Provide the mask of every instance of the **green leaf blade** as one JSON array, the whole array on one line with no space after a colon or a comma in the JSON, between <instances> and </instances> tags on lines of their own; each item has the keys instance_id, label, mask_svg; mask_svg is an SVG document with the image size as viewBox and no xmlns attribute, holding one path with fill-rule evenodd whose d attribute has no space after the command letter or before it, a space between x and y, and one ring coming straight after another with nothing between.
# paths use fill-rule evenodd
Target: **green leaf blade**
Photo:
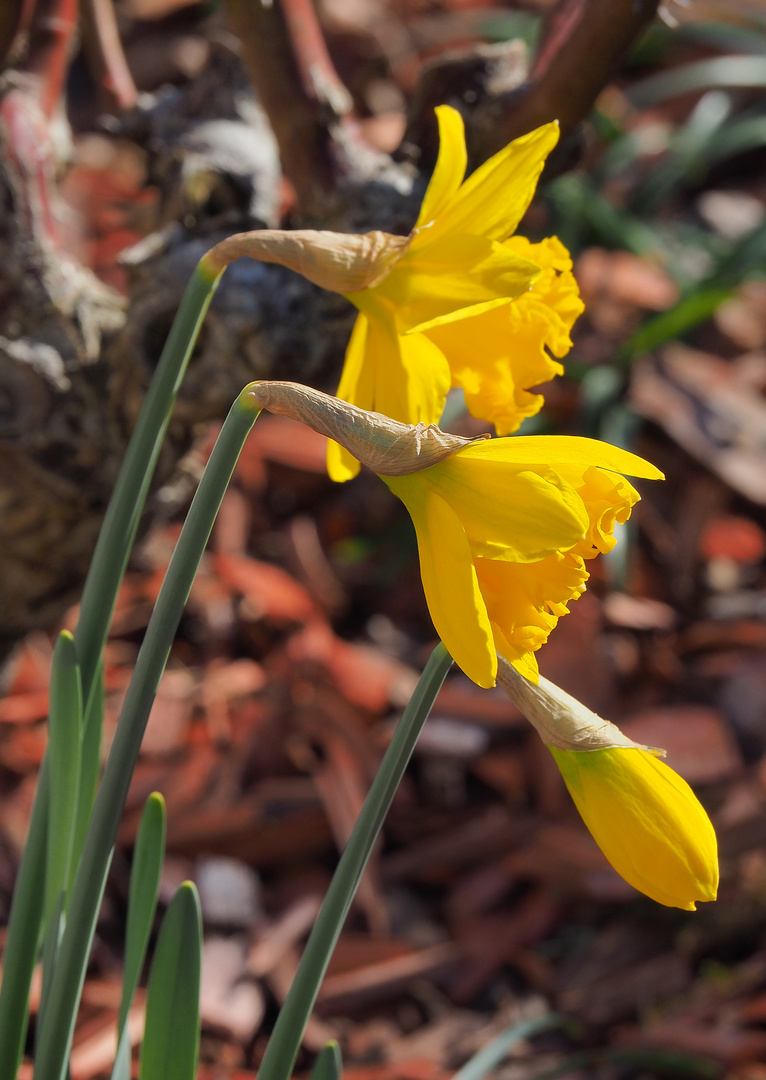
<instances>
[{"instance_id":1,"label":"green leaf blade","mask_svg":"<svg viewBox=\"0 0 766 1080\"><path fill-rule=\"evenodd\" d=\"M40 884L44 881L47 846L48 809L50 793L50 773L46 756L41 767L29 830L14 890L8 926L7 942L3 956L3 974L0 986L0 1077L15 1077L21 1060L28 1021L28 1002L33 971L38 953L43 915L44 891Z\"/></svg>"},{"instance_id":2,"label":"green leaf blade","mask_svg":"<svg viewBox=\"0 0 766 1080\"><path fill-rule=\"evenodd\" d=\"M122 997L118 1022L118 1031L121 1036L143 966L156 908L164 855L166 824L165 803L161 795L155 792L150 795L145 804L136 840L130 882L123 977Z\"/></svg>"},{"instance_id":3,"label":"green leaf blade","mask_svg":"<svg viewBox=\"0 0 766 1080\"><path fill-rule=\"evenodd\" d=\"M197 890L191 882L186 882L179 889L169 907L162 925L152 966L147 997L145 1033L141 1054L140 1080L195 1080L198 1055L200 1026L199 1003L201 972L202 930L201 910Z\"/></svg>"},{"instance_id":4,"label":"green leaf blade","mask_svg":"<svg viewBox=\"0 0 766 1080\"><path fill-rule=\"evenodd\" d=\"M551 1029L570 1026L571 1022L561 1015L552 1013L545 1016L531 1018L517 1023L491 1041L479 1051L453 1076L452 1080L481 1080L500 1065L512 1050L519 1042Z\"/></svg>"},{"instance_id":5,"label":"green leaf blade","mask_svg":"<svg viewBox=\"0 0 766 1080\"><path fill-rule=\"evenodd\" d=\"M51 915L61 892L67 888L69 877L79 793L83 718L80 670L73 635L66 630L59 635L55 648L51 675L49 727L50 795L45 890L46 900L45 905L46 921Z\"/></svg>"},{"instance_id":6,"label":"green leaf blade","mask_svg":"<svg viewBox=\"0 0 766 1080\"><path fill-rule=\"evenodd\" d=\"M337 1042L333 1040L324 1047L318 1056L311 1071L309 1080L341 1080L342 1074L342 1058L340 1048Z\"/></svg>"},{"instance_id":7,"label":"green leaf blade","mask_svg":"<svg viewBox=\"0 0 766 1080\"><path fill-rule=\"evenodd\" d=\"M80 859L98 786L101 764L101 755L105 694L103 664L103 658L95 675L92 689L84 715L83 726L78 803L74 831L74 836L70 869L70 887Z\"/></svg>"},{"instance_id":8,"label":"green leaf blade","mask_svg":"<svg viewBox=\"0 0 766 1080\"><path fill-rule=\"evenodd\" d=\"M196 268L187 286L158 363L132 436L100 532L83 591L80 617L75 633L82 670L83 696L87 707L93 687L120 583L124 575L154 471L179 389L206 313L222 273L211 274L204 257Z\"/></svg>"},{"instance_id":9,"label":"green leaf blade","mask_svg":"<svg viewBox=\"0 0 766 1080\"><path fill-rule=\"evenodd\" d=\"M111 1074L110 1080L131 1080L131 1048L129 1032L126 1026L122 1031L119 1041L114 1063Z\"/></svg>"}]
</instances>

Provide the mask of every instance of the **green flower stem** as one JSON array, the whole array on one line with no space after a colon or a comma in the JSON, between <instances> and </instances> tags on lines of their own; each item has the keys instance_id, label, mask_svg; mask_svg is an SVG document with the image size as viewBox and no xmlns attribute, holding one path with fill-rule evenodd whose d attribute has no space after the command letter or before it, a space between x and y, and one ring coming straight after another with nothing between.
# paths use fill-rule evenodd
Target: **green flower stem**
<instances>
[{"instance_id":1,"label":"green flower stem","mask_svg":"<svg viewBox=\"0 0 766 1080\"><path fill-rule=\"evenodd\" d=\"M51 987L45 1021L39 1034L34 1080L63 1080L86 967L120 818L150 711L191 586L220 505L243 444L258 414L253 398L243 391L226 419L191 506L169 566L137 660L94 807L80 863L73 885L68 916Z\"/></svg>"},{"instance_id":2,"label":"green flower stem","mask_svg":"<svg viewBox=\"0 0 766 1080\"><path fill-rule=\"evenodd\" d=\"M330 959L361 878L387 813L418 738L452 662L443 644L439 643L432 653L383 759L338 865L307 943L296 974L278 1018L259 1070L259 1080L288 1080L291 1075L306 1026Z\"/></svg>"},{"instance_id":3,"label":"green flower stem","mask_svg":"<svg viewBox=\"0 0 766 1080\"><path fill-rule=\"evenodd\" d=\"M83 701L86 711L112 614L118 588L123 576L176 397L209 305L222 274L222 270L212 270L204 256L198 264L186 289L158 363L129 444L100 532L83 591L80 618L74 635L82 674Z\"/></svg>"},{"instance_id":4,"label":"green flower stem","mask_svg":"<svg viewBox=\"0 0 766 1080\"><path fill-rule=\"evenodd\" d=\"M83 592L81 615L75 634L76 653L81 662L83 702L86 716L92 716L91 697L118 589L122 579L173 405L201 325L224 269L203 256L188 285L156 369L134 431L99 536ZM33 968L37 957L42 922L50 774L45 760L39 774L35 803L18 875L8 926L0 999L0 1077L16 1077L27 1026L27 1005ZM89 722L83 743L84 764L98 757ZM84 780L91 780L92 767L83 772ZM100 728L100 717L93 716Z\"/></svg>"}]
</instances>

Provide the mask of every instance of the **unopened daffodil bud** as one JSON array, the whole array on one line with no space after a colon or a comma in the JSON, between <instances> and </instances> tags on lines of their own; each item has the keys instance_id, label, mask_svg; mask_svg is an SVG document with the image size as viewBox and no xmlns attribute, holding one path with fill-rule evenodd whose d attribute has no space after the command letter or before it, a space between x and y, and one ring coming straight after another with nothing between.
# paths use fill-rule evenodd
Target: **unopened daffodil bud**
<instances>
[{"instance_id":1,"label":"unopened daffodil bud","mask_svg":"<svg viewBox=\"0 0 766 1080\"><path fill-rule=\"evenodd\" d=\"M707 814L688 784L659 758L665 752L639 745L626 737L615 725L601 718L542 676L535 686L500 657L498 663L498 682L535 728L553 756L580 815L611 865L629 884L661 904L693 911L697 902L716 899L719 873L715 832Z\"/></svg>"}]
</instances>

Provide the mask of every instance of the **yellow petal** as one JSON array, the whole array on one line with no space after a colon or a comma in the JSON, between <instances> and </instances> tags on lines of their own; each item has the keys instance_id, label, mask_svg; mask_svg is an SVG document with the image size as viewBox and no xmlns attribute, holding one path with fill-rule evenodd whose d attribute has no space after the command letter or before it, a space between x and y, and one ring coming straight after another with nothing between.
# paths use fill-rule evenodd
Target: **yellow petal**
<instances>
[{"instance_id":1,"label":"yellow petal","mask_svg":"<svg viewBox=\"0 0 766 1080\"><path fill-rule=\"evenodd\" d=\"M571 347L570 332L575 321L584 309L576 280L572 272L572 262L567 250L556 237L549 237L538 243L533 244L523 237L514 236L504 242L504 246L510 251L541 266L542 272L529 291L519 297L512 310L514 319L514 332L520 330L524 324L530 321L540 324L540 328L543 332L540 345L548 348L557 357L564 357Z\"/></svg>"},{"instance_id":2,"label":"yellow petal","mask_svg":"<svg viewBox=\"0 0 766 1080\"><path fill-rule=\"evenodd\" d=\"M537 686L539 682L539 669L536 657L534 653L526 653L511 662L513 667L524 677Z\"/></svg>"},{"instance_id":3,"label":"yellow petal","mask_svg":"<svg viewBox=\"0 0 766 1080\"><path fill-rule=\"evenodd\" d=\"M443 319L421 328L439 346L450 364L454 384L464 389L467 408L472 414L493 423L500 436L516 431L524 418L538 413L544 398L528 391L563 371L563 367L549 355L564 356L571 346L570 329L583 308L567 251L554 236L534 245L524 237L511 237L502 246L541 267L541 274L528 289L508 304L457 312L457 323Z\"/></svg>"},{"instance_id":4,"label":"yellow petal","mask_svg":"<svg viewBox=\"0 0 766 1080\"><path fill-rule=\"evenodd\" d=\"M415 424L421 422L426 424L437 423L443 411L446 398L451 383L449 367L443 355L436 345L423 335L414 334L397 337L401 367L406 375L406 416L396 416L389 409L392 384L385 376L380 380L376 409L392 418Z\"/></svg>"},{"instance_id":5,"label":"yellow petal","mask_svg":"<svg viewBox=\"0 0 766 1080\"><path fill-rule=\"evenodd\" d=\"M705 811L686 782L664 763L644 750L614 748L588 752L551 750L579 812L605 856L621 876L637 889L664 905L694 911L696 901L710 901L716 898L718 882L717 844L714 830Z\"/></svg>"},{"instance_id":6,"label":"yellow petal","mask_svg":"<svg viewBox=\"0 0 766 1080\"><path fill-rule=\"evenodd\" d=\"M515 305L523 301L528 293L512 303L476 314L472 312L457 322L427 330L428 335L446 356L452 373L453 384L463 388L468 409L472 414L494 424L499 434L508 434L516 430L525 417L537 414L543 403L542 395L529 392L528 388L536 386L563 372L563 367L549 356L541 341L546 332L526 318L517 325L512 313Z\"/></svg>"},{"instance_id":7,"label":"yellow petal","mask_svg":"<svg viewBox=\"0 0 766 1080\"><path fill-rule=\"evenodd\" d=\"M458 190L464 178L467 162L463 120L459 112L448 105L442 105L435 109L439 130L439 151L436 165L425 194L415 228L427 225L439 214Z\"/></svg>"},{"instance_id":8,"label":"yellow petal","mask_svg":"<svg viewBox=\"0 0 766 1080\"><path fill-rule=\"evenodd\" d=\"M361 408L368 409L372 408L373 390L370 366L364 363L367 349L368 318L360 312L356 319L345 355L344 364L337 393L338 397Z\"/></svg>"},{"instance_id":9,"label":"yellow petal","mask_svg":"<svg viewBox=\"0 0 766 1080\"><path fill-rule=\"evenodd\" d=\"M377 304L369 319L365 363L372 372L372 401L368 407L393 419L406 423L436 423L441 415L450 385L449 368L440 350L423 335L402 335L386 307Z\"/></svg>"},{"instance_id":10,"label":"yellow petal","mask_svg":"<svg viewBox=\"0 0 766 1080\"><path fill-rule=\"evenodd\" d=\"M431 331L445 327L446 339L448 342L456 323L474 319L480 316L502 308L507 317L507 312L509 301L507 296L501 296L490 300L449 311L444 314L434 317L407 330L406 333L427 333L431 336ZM473 336L474 352L476 352L476 340ZM477 327L473 324L474 335ZM482 352L485 344L482 339Z\"/></svg>"},{"instance_id":11,"label":"yellow petal","mask_svg":"<svg viewBox=\"0 0 766 1080\"><path fill-rule=\"evenodd\" d=\"M389 274L373 288L347 295L358 308L371 315L370 305L385 301L395 311L397 324L402 331L415 329L424 324L431 324L458 311L475 307L491 301L514 298L529 288L541 271L537 265L519 257L503 245L488 240L481 236L465 233L446 236L427 250L411 257L405 256Z\"/></svg>"},{"instance_id":12,"label":"yellow petal","mask_svg":"<svg viewBox=\"0 0 766 1080\"><path fill-rule=\"evenodd\" d=\"M664 479L664 474L657 468L638 456L622 449L600 441L577 436L561 436L545 435L495 439L472 444L460 452L461 458L500 461L519 464L537 465L548 464L555 466L572 465L585 469L594 466L628 475L650 479Z\"/></svg>"},{"instance_id":13,"label":"yellow petal","mask_svg":"<svg viewBox=\"0 0 766 1080\"><path fill-rule=\"evenodd\" d=\"M355 322L347 348L337 396L368 411L373 408L373 367L365 362L368 332L368 321L365 315L360 312ZM336 482L345 482L357 475L360 469L359 463L346 449L333 440L328 440L327 467L330 478Z\"/></svg>"},{"instance_id":14,"label":"yellow petal","mask_svg":"<svg viewBox=\"0 0 766 1080\"><path fill-rule=\"evenodd\" d=\"M577 467L559 466L558 470L564 478L568 479L583 501L589 520L588 530L585 538L572 549L585 558L593 558L600 553L611 551L615 544L614 530L617 524L624 524L630 516L632 507L640 498L639 494L629 481L619 474L595 467L583 471Z\"/></svg>"},{"instance_id":15,"label":"yellow petal","mask_svg":"<svg viewBox=\"0 0 766 1080\"><path fill-rule=\"evenodd\" d=\"M403 423L436 423L441 415L450 385L450 371L439 348L423 335L400 336L387 308L380 304L370 305L370 315L360 314L354 327L337 396L367 410L379 412ZM328 472L334 481L348 480L359 472L359 464L346 449L331 441L328 446Z\"/></svg>"},{"instance_id":16,"label":"yellow petal","mask_svg":"<svg viewBox=\"0 0 766 1080\"><path fill-rule=\"evenodd\" d=\"M558 123L551 122L512 142L477 169L466 181L430 228L420 230L413 238L410 252L426 248L447 235L471 232L496 240L503 240L514 231L531 200L546 157L559 139Z\"/></svg>"},{"instance_id":17,"label":"yellow petal","mask_svg":"<svg viewBox=\"0 0 766 1080\"><path fill-rule=\"evenodd\" d=\"M497 660L487 611L480 592L467 538L458 518L443 499L429 491L420 481L421 473L410 476L384 479L389 487L405 504L412 518L417 534L421 573L426 599L434 626L452 657L470 679L483 687L491 687L495 683Z\"/></svg>"},{"instance_id":18,"label":"yellow petal","mask_svg":"<svg viewBox=\"0 0 766 1080\"><path fill-rule=\"evenodd\" d=\"M360 463L346 449L333 440L328 440L327 451L327 468L329 477L335 482L342 483L354 478L360 472Z\"/></svg>"},{"instance_id":19,"label":"yellow petal","mask_svg":"<svg viewBox=\"0 0 766 1080\"><path fill-rule=\"evenodd\" d=\"M502 462L469 460L460 452L419 474L428 487L447 500L461 520L475 556L523 562L537 561L559 549L568 549L583 539L590 521L582 501L572 486L560 478L554 470L545 467L539 472L514 467Z\"/></svg>"}]
</instances>

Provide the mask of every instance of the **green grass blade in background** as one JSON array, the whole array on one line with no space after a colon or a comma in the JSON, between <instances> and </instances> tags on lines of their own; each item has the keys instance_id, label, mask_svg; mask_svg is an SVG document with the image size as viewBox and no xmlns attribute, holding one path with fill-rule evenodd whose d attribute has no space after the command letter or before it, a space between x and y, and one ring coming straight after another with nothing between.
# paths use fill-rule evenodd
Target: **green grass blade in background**
<instances>
[{"instance_id":1,"label":"green grass blade in background","mask_svg":"<svg viewBox=\"0 0 766 1080\"><path fill-rule=\"evenodd\" d=\"M729 126L734 108L732 96L717 89L706 93L695 106L685 123L672 133L669 139L667 152L636 186L630 200L630 211L640 218L654 217L664 202L677 195L682 188L700 182L708 172L707 153L719 134Z\"/></svg>"},{"instance_id":2,"label":"green grass blade in background","mask_svg":"<svg viewBox=\"0 0 766 1080\"><path fill-rule=\"evenodd\" d=\"M754 149L762 148L766 143L766 116L760 115L754 115L741 118L732 123L726 125L717 135L715 141L705 148L706 160L708 168L727 159Z\"/></svg>"},{"instance_id":3,"label":"green grass blade in background","mask_svg":"<svg viewBox=\"0 0 766 1080\"><path fill-rule=\"evenodd\" d=\"M158 793L152 793L146 801L135 844L130 881L123 977L122 997L118 1021L118 1038L121 1035L140 976L153 923L158 896L164 856L166 821L164 798Z\"/></svg>"},{"instance_id":4,"label":"green grass blade in background","mask_svg":"<svg viewBox=\"0 0 766 1080\"><path fill-rule=\"evenodd\" d=\"M162 924L152 965L148 986L145 1030L141 1053L140 1080L195 1080L199 1043L199 999L201 972L202 922L199 898L195 886L189 881L179 888L168 909Z\"/></svg>"},{"instance_id":5,"label":"green grass blade in background","mask_svg":"<svg viewBox=\"0 0 766 1080\"><path fill-rule=\"evenodd\" d=\"M650 76L634 85L626 95L635 108L646 108L684 94L715 88L766 88L766 57L733 55L716 57L695 62Z\"/></svg>"},{"instance_id":6,"label":"green grass blade in background","mask_svg":"<svg viewBox=\"0 0 766 1080\"><path fill-rule=\"evenodd\" d=\"M740 25L732 24L707 18L703 21L684 23L673 29L673 38L684 39L713 48L719 51L725 50L729 52L739 51L747 55L766 55L766 36L762 22L759 26L753 18Z\"/></svg>"},{"instance_id":7,"label":"green grass blade in background","mask_svg":"<svg viewBox=\"0 0 766 1080\"><path fill-rule=\"evenodd\" d=\"M452 662L443 644L439 643L432 653L388 747L334 874L318 916L308 940L294 979L278 1017L259 1071L259 1080L289 1080L309 1017L340 932L387 813L423 727Z\"/></svg>"},{"instance_id":8,"label":"green grass blade in background","mask_svg":"<svg viewBox=\"0 0 766 1080\"><path fill-rule=\"evenodd\" d=\"M318 1056L311 1071L309 1080L341 1080L342 1074L342 1058L340 1048L337 1042L333 1040L324 1047Z\"/></svg>"},{"instance_id":9,"label":"green grass blade in background","mask_svg":"<svg viewBox=\"0 0 766 1080\"><path fill-rule=\"evenodd\" d=\"M246 389L233 405L216 442L178 540L140 650L98 792L71 896L67 921L51 991L51 1003L39 1041L34 1076L35 1080L63 1080L87 963L119 823L149 714L195 574L240 452L258 414Z\"/></svg>"},{"instance_id":10,"label":"green grass blade in background","mask_svg":"<svg viewBox=\"0 0 766 1080\"><path fill-rule=\"evenodd\" d=\"M51 672L48 751L50 776L50 792L46 873L45 878L45 920L50 916L62 893L68 887L77 809L80 778L82 733L83 728L80 671L73 635L64 630L59 636L55 647ZM66 899L62 908L66 911Z\"/></svg>"},{"instance_id":11,"label":"green grass blade in background","mask_svg":"<svg viewBox=\"0 0 766 1080\"><path fill-rule=\"evenodd\" d=\"M711 317L722 303L732 295L733 289L714 287L700 290L684 297L673 307L648 320L625 344L620 351L619 360L624 364L628 364L637 356L649 352L670 341L678 338L698 324Z\"/></svg>"},{"instance_id":12,"label":"green grass blade in background","mask_svg":"<svg viewBox=\"0 0 766 1080\"><path fill-rule=\"evenodd\" d=\"M549 1014L545 1016L532 1018L515 1024L490 1042L476 1054L453 1076L452 1080L481 1080L503 1062L515 1045L522 1041L547 1030L568 1025L566 1018L557 1014Z\"/></svg>"}]
</instances>

